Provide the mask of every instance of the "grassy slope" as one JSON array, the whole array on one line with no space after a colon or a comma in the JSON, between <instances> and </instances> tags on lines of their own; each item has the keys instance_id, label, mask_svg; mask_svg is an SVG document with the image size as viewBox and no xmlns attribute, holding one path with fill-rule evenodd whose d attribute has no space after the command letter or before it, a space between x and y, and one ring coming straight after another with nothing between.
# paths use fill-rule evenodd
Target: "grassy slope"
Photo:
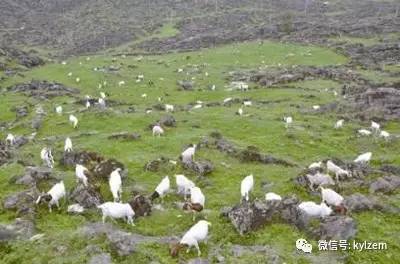
<instances>
[{"instance_id":1,"label":"grassy slope","mask_svg":"<svg viewBox=\"0 0 400 264\"><path fill-rule=\"evenodd\" d=\"M131 189L138 188L150 193L166 172L152 173L142 171L145 162L163 155L176 159L185 144L195 142L215 129L239 146L255 145L263 151L291 160L302 166L317 160L329 157L352 159L358 154L368 150L374 153L372 164L389 163L400 165L399 142L391 144L355 137L355 129L370 125L354 121L347 123L342 130L336 131L331 128L338 117L330 114L302 113L298 110L310 109L313 104L321 104L335 100L331 93L325 92L325 88L339 89L339 85L334 82L320 80L297 83L296 87L305 87L311 90L293 89L254 89L246 93L224 91L226 72L240 68L252 68L261 66L320 65L344 64L346 59L328 50L320 48L267 42L263 45L252 43L232 45L198 52L145 57L140 61L135 58L118 58L116 62L105 56L92 57L88 62L85 58L73 58L65 65L57 64L47 65L10 80L4 86L33 78L55 80L80 89L82 98L85 94L99 96L97 84L106 79L109 85L104 90L110 93L110 98L127 102L135 106L136 112L129 114L110 111L101 113L94 110L78 113L83 107L71 104L72 98L57 98L53 100L40 102L48 112L45 122L38 135L39 139L51 136L61 136L60 140L51 143L58 158L62 153L64 137L72 137L75 148L92 150L122 161L129 168L129 178L124 183L124 201L128 198ZM219 216L219 208L238 203L240 181L247 174L254 173L256 183L253 195L262 198L266 191L273 191L284 195L294 193L304 199L319 200L292 185L289 180L299 172L301 168L287 168L273 165L243 164L218 152L203 149L198 152L198 157L212 159L217 169L207 178L207 182L198 182L206 196L206 216L213 224L208 245L201 245L204 256L217 244L224 245L222 249L229 261L233 261L229 255L229 244L269 244L276 248L287 263L308 263L307 258L296 255L293 242L304 235L290 226L278 223L271 224L258 231L243 237L238 235L230 224ZM82 216L67 216L64 203L63 212L49 214L45 208L41 208L37 224L39 231L47 234L43 242L19 242L6 247L0 253L4 263L79 263L88 260L84 250L87 244L93 243L110 252L107 242L101 240L85 241L75 233L75 229L87 221L100 221L100 216L95 212L90 212L86 218ZM166 130L166 136L159 139L153 138L145 128L150 123L158 119L163 113L144 114L145 108L157 103L157 97L164 95L164 102L179 105L185 105L196 100L209 101L221 101L227 97L249 98L253 100L285 100L280 103L253 106L244 110L250 117L240 117L234 114L239 106L204 108L191 112L174 112L179 127ZM350 253L350 263L369 263L368 259L373 258L375 263L392 263L400 257L399 242L399 220L391 215L370 212L356 215L359 229L357 240L386 241L390 244L388 252L360 253ZM193 224L190 215L178 218L183 213L174 207L173 202L181 199L172 194L167 197L164 212L156 211L151 217L138 219L136 227L130 227L118 221L118 226L123 229L148 235L174 235L179 236ZM168 245L141 245L141 251L123 259L113 254L114 260L119 263L147 263L151 258L163 263L175 263L168 255ZM177 68L184 68L189 65L204 65L203 71L195 75L196 88L205 88L204 91L183 92L177 90L176 81L188 78L184 73L176 73ZM0 198L21 188L8 183L8 179L22 170L18 164L0 168ZM11 106L25 99L18 95L5 94L0 105L1 121L12 120ZM120 131L136 131L142 134L142 139L134 142L122 142L107 140L108 134ZM39 140L34 144L29 144L22 149L21 155L34 154L34 160L39 164L39 151L47 142ZM116 74L106 74L91 70L95 67L124 63L122 70ZM73 130L67 123L67 112L75 112L81 122L78 130ZM292 115L295 121L293 130L286 132L281 119L286 113ZM139 74L144 74L146 79L155 81L155 87L148 87L146 83L135 84L135 77ZM74 175L72 171L65 171L65 179L68 190L74 186ZM394 134L400 134L400 123L385 124L385 129ZM18 133L31 133L29 126L21 124L16 126L9 132ZM11 222L15 217L12 212L4 212L0 217L1 222ZM55 115L53 109L57 104L63 104L65 114L60 117ZM260 263L260 256L252 255L242 259L246 263ZM268 190L261 188L261 181L273 183ZM181 254L181 260L195 257L193 250L190 254ZM105 183L103 190L106 199L112 199ZM216 83L217 91L207 91L206 86ZM182 171L178 168L168 172L172 180L174 174ZM91 136L77 136L83 132L97 132ZM54 245L63 245L67 250L55 249ZM118 87L119 80L125 80L126 86ZM78 85L74 81L77 76L82 80ZM147 93L147 99L140 98L142 93ZM73 78L67 77L67 72L73 72ZM221 162L229 164L229 168L222 167ZM287 53L294 53L293 57L286 58ZM133 70L126 65L137 65ZM8 131L3 131L0 136L4 137ZM310 99L304 95L316 95ZM310 52L312 56L303 55Z\"/></svg>"}]
</instances>

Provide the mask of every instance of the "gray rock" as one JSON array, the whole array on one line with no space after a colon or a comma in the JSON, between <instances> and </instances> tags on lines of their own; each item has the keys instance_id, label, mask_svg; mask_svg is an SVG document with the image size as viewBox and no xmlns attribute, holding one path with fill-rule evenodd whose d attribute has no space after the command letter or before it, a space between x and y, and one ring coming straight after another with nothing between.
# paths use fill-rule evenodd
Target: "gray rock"
<instances>
[{"instance_id":1,"label":"gray rock","mask_svg":"<svg viewBox=\"0 0 400 264\"><path fill-rule=\"evenodd\" d=\"M381 192L385 193L389 193L394 191L395 190L400 187L400 176L386 176L379 178L370 184L370 188L369 189L371 193Z\"/></svg>"},{"instance_id":2,"label":"gray rock","mask_svg":"<svg viewBox=\"0 0 400 264\"><path fill-rule=\"evenodd\" d=\"M6 241L18 239L28 239L34 235L35 231L35 227L33 221L17 218L14 222L13 224L5 225L0 224L0 242L2 241Z\"/></svg>"},{"instance_id":3,"label":"gray rock","mask_svg":"<svg viewBox=\"0 0 400 264\"><path fill-rule=\"evenodd\" d=\"M184 90L186 91L193 90L194 82L185 80L181 80L177 82L180 87Z\"/></svg>"},{"instance_id":4,"label":"gray rock","mask_svg":"<svg viewBox=\"0 0 400 264\"><path fill-rule=\"evenodd\" d=\"M17 211L17 215L21 216L24 215L31 215L35 213L35 202L40 193L36 187L35 187L30 188L30 189L16 193L6 197L3 204L4 208L7 209L15 210Z\"/></svg>"},{"instance_id":5,"label":"gray rock","mask_svg":"<svg viewBox=\"0 0 400 264\"><path fill-rule=\"evenodd\" d=\"M176 127L176 122L175 118L171 115L165 115L163 116L162 116L160 120L159 119L159 123L163 126L170 127Z\"/></svg>"},{"instance_id":6,"label":"gray rock","mask_svg":"<svg viewBox=\"0 0 400 264\"><path fill-rule=\"evenodd\" d=\"M96 208L96 206L101 204L103 201L103 199L100 193L94 186L90 185L90 184L86 187L82 184L78 184L71 193L69 197L70 201L72 201L72 203L77 203L84 207L85 208Z\"/></svg>"},{"instance_id":7,"label":"gray rock","mask_svg":"<svg viewBox=\"0 0 400 264\"><path fill-rule=\"evenodd\" d=\"M101 253L103 254L100 254L92 256L88 263L89 264L112 264L112 262L110 254L106 253Z\"/></svg>"},{"instance_id":8,"label":"gray rock","mask_svg":"<svg viewBox=\"0 0 400 264\"><path fill-rule=\"evenodd\" d=\"M25 174L20 177L16 179L16 184L31 185L36 185L37 182L44 180L54 179L55 178L51 176L52 172L51 168L45 167L31 167L29 166L25 168Z\"/></svg>"},{"instance_id":9,"label":"gray rock","mask_svg":"<svg viewBox=\"0 0 400 264\"><path fill-rule=\"evenodd\" d=\"M206 259L200 258L194 258L196 259L191 259L186 263L189 264L207 264L211 263Z\"/></svg>"},{"instance_id":10,"label":"gray rock","mask_svg":"<svg viewBox=\"0 0 400 264\"><path fill-rule=\"evenodd\" d=\"M119 168L123 171L125 168L124 164L114 159L110 159L103 161L96 165L94 169L93 168L93 173L96 178L101 179L108 180L111 173L118 168Z\"/></svg>"},{"instance_id":11,"label":"gray rock","mask_svg":"<svg viewBox=\"0 0 400 264\"><path fill-rule=\"evenodd\" d=\"M355 237L357 230L356 223L351 217L345 216L341 216L329 216L323 219L322 220L319 228L316 233L317 237L323 240L348 240Z\"/></svg>"},{"instance_id":12,"label":"gray rock","mask_svg":"<svg viewBox=\"0 0 400 264\"><path fill-rule=\"evenodd\" d=\"M145 243L155 243L168 244L176 241L176 238L166 237L159 237L145 236L128 232L122 231L116 228L109 224L97 223L91 223L84 226L77 231L78 233L87 237L95 237L105 235L110 244L111 248L115 250L119 256L126 256L136 252L138 244Z\"/></svg>"},{"instance_id":13,"label":"gray rock","mask_svg":"<svg viewBox=\"0 0 400 264\"><path fill-rule=\"evenodd\" d=\"M196 174L200 176L204 176L211 173L214 169L214 167L213 163L209 160L201 160L199 161L194 161L188 162L183 164L186 169L189 169L196 173Z\"/></svg>"},{"instance_id":14,"label":"gray rock","mask_svg":"<svg viewBox=\"0 0 400 264\"><path fill-rule=\"evenodd\" d=\"M134 211L135 213L135 217L143 216L147 216L151 214L152 203L150 199L149 198L142 195L136 195L129 203Z\"/></svg>"}]
</instances>

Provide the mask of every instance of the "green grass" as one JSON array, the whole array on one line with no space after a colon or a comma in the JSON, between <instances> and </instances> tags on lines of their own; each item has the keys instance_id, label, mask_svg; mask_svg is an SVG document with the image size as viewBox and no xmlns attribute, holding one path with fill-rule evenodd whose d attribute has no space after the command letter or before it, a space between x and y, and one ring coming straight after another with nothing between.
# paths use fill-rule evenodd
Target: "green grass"
<instances>
[{"instance_id":1,"label":"green grass","mask_svg":"<svg viewBox=\"0 0 400 264\"><path fill-rule=\"evenodd\" d=\"M36 164L40 164L39 151L46 143L53 147L56 159L61 158L65 136L71 136L75 149L96 151L107 157L113 157L124 163L130 172L123 184L123 201L129 199L130 190L139 189L148 195L167 173L174 182L173 175L184 172L180 167L154 173L144 171L143 167L146 162L162 155L176 160L185 144L196 142L213 131L220 131L228 140L241 147L256 145L261 151L297 163L298 167L288 168L280 166L245 163L214 150L200 149L196 154L198 159L211 159L215 165L215 171L204 180L196 179L191 173L185 173L201 187L206 197L206 211L202 215L213 223L208 244L200 244L205 257L216 247L221 247L226 260L231 263L263 263L263 255L244 256L237 262L229 250L232 244L272 246L286 263L310 263L310 259L295 254L295 239L307 236L288 225L275 222L251 234L240 236L228 221L219 216L220 207L235 205L240 199L239 190L240 182L244 176L254 173L256 183L253 195L262 199L268 190L284 195L295 194L305 200L318 200L306 192L294 186L290 179L298 174L303 167L315 161L331 157L352 160L357 155L368 150L374 153L372 164L376 166L382 163L400 165L399 142L385 143L355 136L356 129L369 126L369 122L353 120L346 122L343 130L334 130L333 126L338 117L331 113L323 114L312 112L312 105L328 103L339 99L332 96L332 90L339 91L340 85L334 81L318 80L299 82L285 88L275 89L260 88L251 83L249 92L229 91L225 88L229 71L262 67L285 67L293 65L341 65L347 62L346 58L331 51L320 47L267 42L260 46L256 41L185 53L177 53L155 56L117 58L114 62L111 57L103 55L93 56L88 60L84 57L70 58L67 65L51 64L24 73L24 77L13 77L2 83L4 87L20 82L35 79L53 80L81 90L81 99L87 94L97 97L100 91L108 91L111 100L118 100L135 107L136 113L126 113L127 106L113 108L103 112L93 109L84 112L84 106L73 104L74 99L65 96L44 101L8 93L2 94L1 121L11 122L15 115L9 108L26 100L35 105L39 103L44 107L47 113L43 127L38 131L37 140L23 147L18 155L27 158L32 154L31 160ZM89 258L85 250L87 244L95 244L112 255L116 263L148 263L151 259L162 263L177 263L168 254L168 245L142 244L138 252L126 257L118 257L103 238L86 241L76 233L77 228L87 222L101 221L100 213L93 211L85 216L70 216L65 213L67 204L63 203L61 212L48 213L46 207L40 208L36 223L38 232L45 233L46 237L42 242L15 242L7 246L0 253L0 259L5 263L85 263ZM384 240L394 246L386 252L366 253L351 253L349 263L367 263L371 257L375 263L389 263L400 256L398 248L398 226L394 216L372 212L356 215L359 231L356 239ZM151 216L137 219L135 228L118 221L116 225L122 229L146 235L162 236L166 235L181 236L193 223L190 216L175 208L174 202L181 201L181 197L171 194L166 197L164 205L165 211L155 211ZM165 114L157 111L145 115L145 109L157 103L158 96L163 96L164 102L180 106L199 100L207 102L221 102L227 97L252 99L254 106L243 109L248 116L242 117L235 115L239 105L202 108L191 112L179 111L173 114L178 124L176 128L167 128L165 137L153 138L147 126ZM23 188L9 183L9 178L22 173L23 167L13 164L0 169L0 198ZM0 132L0 137L5 137L7 133L22 134L32 133L30 126L31 114L13 125L11 129ZM140 140L128 142L107 139L110 134L121 131L139 132L142 136ZM75 185L74 172L57 166L55 170L63 175L68 191ZM196 91L179 91L176 81L193 78ZM122 69L117 73L103 73L92 68L119 64ZM79 128L75 130L69 125L67 113L74 113L80 120ZM293 115L294 127L286 132L282 120L283 115ZM393 134L400 134L400 126L398 122L384 124L384 129ZM163 26L158 36L165 37L175 33L172 24ZM0 216L0 222L11 222L15 216L13 212L4 212ZM106 181L101 190L106 200L112 199ZM60 117L53 112L56 105L62 105L65 113ZM190 254L180 254L181 262L197 256L193 250ZM145 82L136 84L135 79L138 74L145 74ZM98 84L106 80L108 84L105 88L98 89ZM261 186L261 182L268 182L272 185L267 190ZM208 91L207 86L216 84L216 91ZM54 136L60 137L55 141L47 141L43 139ZM80 136L83 132L94 132L93 136ZM55 249L56 245L67 247L65 251ZM197 72L190 75L185 73L197 67ZM121 87L116 84L123 79L127 83ZM146 84L150 79L156 84L151 87ZM272 101L263 106L257 101ZM81 83L75 83L75 77L80 77ZM184 73L177 73L178 68L184 69ZM145 100L141 96L144 92L148 95ZM72 72L74 77L67 77L68 72ZM45 190L50 186L39 186Z\"/></svg>"}]
</instances>

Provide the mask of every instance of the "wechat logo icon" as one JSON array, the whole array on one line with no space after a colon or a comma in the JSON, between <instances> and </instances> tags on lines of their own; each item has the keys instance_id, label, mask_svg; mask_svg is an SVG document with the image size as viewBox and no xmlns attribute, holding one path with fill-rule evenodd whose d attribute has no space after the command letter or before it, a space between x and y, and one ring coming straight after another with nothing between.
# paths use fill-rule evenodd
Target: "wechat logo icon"
<instances>
[{"instance_id":1,"label":"wechat logo icon","mask_svg":"<svg viewBox=\"0 0 400 264\"><path fill-rule=\"evenodd\" d=\"M296 241L296 248L299 250L301 250L306 253L311 253L312 251L312 245L307 242L307 240L301 238Z\"/></svg>"}]
</instances>

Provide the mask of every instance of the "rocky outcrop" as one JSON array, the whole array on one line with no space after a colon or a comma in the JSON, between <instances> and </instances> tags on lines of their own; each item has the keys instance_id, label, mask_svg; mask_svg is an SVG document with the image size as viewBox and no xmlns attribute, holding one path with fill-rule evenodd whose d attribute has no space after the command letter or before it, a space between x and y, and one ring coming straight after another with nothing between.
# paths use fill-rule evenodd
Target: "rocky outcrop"
<instances>
[{"instance_id":1,"label":"rocky outcrop","mask_svg":"<svg viewBox=\"0 0 400 264\"><path fill-rule=\"evenodd\" d=\"M96 206L101 204L103 201L103 199L99 191L95 186L89 184L86 188L83 184L79 184L74 188L69 196L69 200L73 203L77 203L84 207L85 208L96 208Z\"/></svg>"},{"instance_id":2,"label":"rocky outcrop","mask_svg":"<svg viewBox=\"0 0 400 264\"><path fill-rule=\"evenodd\" d=\"M8 196L4 199L3 206L5 209L14 210L16 211L18 216L33 216L35 212L35 202L38 197L40 194L39 190L35 187L32 187L32 188L19 192L12 194Z\"/></svg>"},{"instance_id":3,"label":"rocky outcrop","mask_svg":"<svg viewBox=\"0 0 400 264\"><path fill-rule=\"evenodd\" d=\"M32 80L30 83L25 83L17 84L13 86L7 88L7 91L11 92L22 93L28 96L40 98L47 98L45 99L53 98L59 96L72 96L78 94L81 92L77 89L67 87L62 84L53 82Z\"/></svg>"}]
</instances>

